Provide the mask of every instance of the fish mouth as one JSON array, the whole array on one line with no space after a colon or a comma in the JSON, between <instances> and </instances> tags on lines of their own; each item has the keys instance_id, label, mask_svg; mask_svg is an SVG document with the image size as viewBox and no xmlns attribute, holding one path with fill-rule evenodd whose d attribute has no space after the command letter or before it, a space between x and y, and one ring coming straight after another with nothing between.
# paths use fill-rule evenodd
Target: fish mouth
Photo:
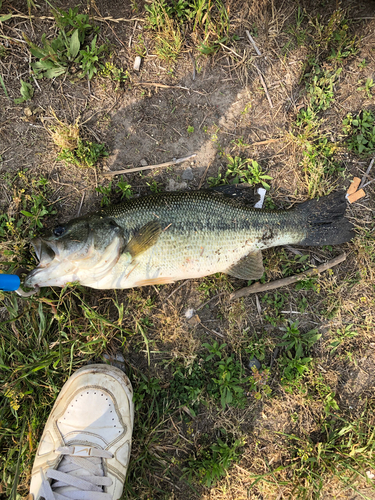
<instances>
[{"instance_id":1,"label":"fish mouth","mask_svg":"<svg viewBox=\"0 0 375 500\"><path fill-rule=\"evenodd\" d=\"M24 283L26 287L32 287L39 286L39 279L44 275L43 271L50 267L51 263L55 260L59 253L56 243L52 241L47 241L41 238L35 238L31 240L31 244L34 249L36 256L39 262L38 266L27 275L25 279Z\"/></svg>"},{"instance_id":2,"label":"fish mouth","mask_svg":"<svg viewBox=\"0 0 375 500\"><path fill-rule=\"evenodd\" d=\"M58 254L58 250L55 242L47 241L40 238L35 238L30 241L35 251L37 258L39 261L39 267L43 267L52 261Z\"/></svg>"},{"instance_id":3,"label":"fish mouth","mask_svg":"<svg viewBox=\"0 0 375 500\"><path fill-rule=\"evenodd\" d=\"M116 237L104 250L99 250L95 248L93 237L91 236L83 243L74 248L67 248L59 242L53 240L38 238L31 240L32 245L39 263L36 268L29 273L24 281L24 285L31 288L35 287L54 286L63 287L70 282L78 282L83 285L95 287L113 268L117 263L120 257L124 244L122 237Z\"/></svg>"}]
</instances>

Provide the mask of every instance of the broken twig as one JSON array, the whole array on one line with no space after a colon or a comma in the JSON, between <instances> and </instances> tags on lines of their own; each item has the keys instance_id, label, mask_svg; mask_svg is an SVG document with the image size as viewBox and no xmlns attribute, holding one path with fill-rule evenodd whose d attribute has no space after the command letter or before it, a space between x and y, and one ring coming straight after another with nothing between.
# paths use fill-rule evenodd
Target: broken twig
<instances>
[{"instance_id":1,"label":"broken twig","mask_svg":"<svg viewBox=\"0 0 375 500\"><path fill-rule=\"evenodd\" d=\"M100 22L106 22L108 21L116 23L125 22L131 22L135 21L144 22L144 19L136 18L114 18L111 16L104 17L100 16L93 16L89 18ZM48 20L55 21L56 19L55 17L51 16L40 16L30 15L16 14L12 13L12 18L31 19L44 20Z\"/></svg>"},{"instance_id":2,"label":"broken twig","mask_svg":"<svg viewBox=\"0 0 375 500\"><path fill-rule=\"evenodd\" d=\"M132 82L133 87L134 86L151 86L159 88L174 89L180 89L195 93L202 95L207 95L207 93L205 93L182 86L178 85L169 85L163 84L156 82Z\"/></svg>"},{"instance_id":3,"label":"broken twig","mask_svg":"<svg viewBox=\"0 0 375 500\"><path fill-rule=\"evenodd\" d=\"M253 46L258 56L261 56L261 53L258 48L254 40L250 34L248 30L245 30L246 34L249 39L249 40Z\"/></svg>"},{"instance_id":4,"label":"broken twig","mask_svg":"<svg viewBox=\"0 0 375 500\"><path fill-rule=\"evenodd\" d=\"M179 164L189 160L197 155L195 154L190 155L190 156L177 159L167 162L159 164L153 165L144 166L135 168L116 171L112 171L104 172L103 175L107 176L111 176L132 173L145 170L160 168L173 165Z\"/></svg>"},{"instance_id":5,"label":"broken twig","mask_svg":"<svg viewBox=\"0 0 375 500\"><path fill-rule=\"evenodd\" d=\"M262 85L269 103L271 108L273 108L273 105L264 79L261 72L258 67L254 62L253 64L257 71Z\"/></svg>"},{"instance_id":6,"label":"broken twig","mask_svg":"<svg viewBox=\"0 0 375 500\"><path fill-rule=\"evenodd\" d=\"M234 292L230 295L229 300L247 296L252 294L271 290L289 285L304 279L309 276L313 276L321 273L337 265L346 260L347 255L344 253L337 257L327 262L300 274L286 278L281 279L277 280L264 284L256 283L248 287L245 287Z\"/></svg>"},{"instance_id":7,"label":"broken twig","mask_svg":"<svg viewBox=\"0 0 375 500\"><path fill-rule=\"evenodd\" d=\"M362 178L361 182L358 189L362 189L360 188L364 187L365 182L368 178L372 167L375 160L375 156L371 161L369 166L366 172Z\"/></svg>"},{"instance_id":8,"label":"broken twig","mask_svg":"<svg viewBox=\"0 0 375 500\"><path fill-rule=\"evenodd\" d=\"M257 142L254 142L249 145L251 146L255 146L264 145L280 141L283 138L278 138L274 139L270 139Z\"/></svg>"}]
</instances>

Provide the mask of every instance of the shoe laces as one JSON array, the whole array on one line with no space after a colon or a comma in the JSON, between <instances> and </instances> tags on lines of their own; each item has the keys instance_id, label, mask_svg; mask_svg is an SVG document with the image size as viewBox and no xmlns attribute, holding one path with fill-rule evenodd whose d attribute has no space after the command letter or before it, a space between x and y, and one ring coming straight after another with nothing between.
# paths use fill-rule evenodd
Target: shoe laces
<instances>
[{"instance_id":1,"label":"shoe laces","mask_svg":"<svg viewBox=\"0 0 375 500\"><path fill-rule=\"evenodd\" d=\"M105 493L103 487L112 485L112 481L109 477L105 476L103 464L103 459L108 458L113 458L113 454L107 451L87 446L78 446L60 447L54 451L64 456L56 469L48 468L45 475L41 469L43 480L40 493L42 498L46 500L112 500L112 495Z\"/></svg>"}]
</instances>

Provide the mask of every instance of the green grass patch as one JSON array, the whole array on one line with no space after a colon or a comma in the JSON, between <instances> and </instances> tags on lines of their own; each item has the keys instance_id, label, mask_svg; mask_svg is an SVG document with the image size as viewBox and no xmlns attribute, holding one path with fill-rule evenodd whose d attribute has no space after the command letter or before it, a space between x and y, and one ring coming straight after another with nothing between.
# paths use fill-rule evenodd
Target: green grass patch
<instances>
[{"instance_id":1,"label":"green grass patch","mask_svg":"<svg viewBox=\"0 0 375 500\"><path fill-rule=\"evenodd\" d=\"M79 14L79 6L66 12L60 9L54 9L53 12L59 32L56 38L49 40L46 34L42 34L41 46L36 45L24 35L29 47L31 54L38 60L30 64L37 78L55 78L64 74L69 74L81 78L86 77L90 79L101 69L104 67L100 62L103 58L107 49L105 44L97 46L97 35L99 28L92 25L87 14Z\"/></svg>"},{"instance_id":2,"label":"green grass patch","mask_svg":"<svg viewBox=\"0 0 375 500\"><path fill-rule=\"evenodd\" d=\"M370 110L362 110L357 116L353 116L350 112L343 121L343 132L348 136L347 143L348 149L362 156L369 156L374 154L375 150L375 114Z\"/></svg>"},{"instance_id":3,"label":"green grass patch","mask_svg":"<svg viewBox=\"0 0 375 500\"><path fill-rule=\"evenodd\" d=\"M271 186L265 181L272 180L272 178L264 172L259 164L255 160L243 158L239 156L234 156L227 155L228 162L226 171L224 175L219 172L218 177L209 177L208 182L210 187L213 187L226 184L232 184L247 183L251 186L261 184L265 189L269 190Z\"/></svg>"},{"instance_id":4,"label":"green grass patch","mask_svg":"<svg viewBox=\"0 0 375 500\"><path fill-rule=\"evenodd\" d=\"M221 48L221 44L226 44L236 37L230 37L229 33L230 25L228 9L221 0L198 0L191 2L180 0L176 2L169 2L165 0L158 0L145 5L146 14L146 28L155 32L155 49L158 56L168 62L175 61L181 51L186 35L189 34L194 44L202 55L210 55L215 53Z\"/></svg>"},{"instance_id":5,"label":"green grass patch","mask_svg":"<svg viewBox=\"0 0 375 500\"><path fill-rule=\"evenodd\" d=\"M100 158L106 157L110 156L104 144L89 141L78 138L77 143L77 147L72 150L67 148L63 148L57 156L58 160L62 160L67 164L71 164L80 167L84 167L89 168L95 166Z\"/></svg>"}]
</instances>

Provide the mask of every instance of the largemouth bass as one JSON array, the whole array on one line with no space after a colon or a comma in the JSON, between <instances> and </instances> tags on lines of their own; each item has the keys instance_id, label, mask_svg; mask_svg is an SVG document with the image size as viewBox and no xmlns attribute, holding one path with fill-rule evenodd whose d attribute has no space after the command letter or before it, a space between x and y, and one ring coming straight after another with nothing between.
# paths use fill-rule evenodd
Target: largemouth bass
<instances>
[{"instance_id":1,"label":"largemouth bass","mask_svg":"<svg viewBox=\"0 0 375 500\"><path fill-rule=\"evenodd\" d=\"M26 278L25 285L29 287L57 286L62 287L71 282L78 282L83 285L98 289L121 289L156 284L164 284L190 278L198 278L220 272L242 279L260 279L264 272L261 250L275 246L296 244L308 246L335 245L349 241L354 235L351 224L344 216L346 207L345 192L337 192L317 200L310 200L285 211L257 209L243 198L243 191L233 188L230 195L217 191L207 190L156 194L129 200L124 203L104 208L97 212L55 227L47 237L34 239L32 243L40 264Z\"/></svg>"}]
</instances>

